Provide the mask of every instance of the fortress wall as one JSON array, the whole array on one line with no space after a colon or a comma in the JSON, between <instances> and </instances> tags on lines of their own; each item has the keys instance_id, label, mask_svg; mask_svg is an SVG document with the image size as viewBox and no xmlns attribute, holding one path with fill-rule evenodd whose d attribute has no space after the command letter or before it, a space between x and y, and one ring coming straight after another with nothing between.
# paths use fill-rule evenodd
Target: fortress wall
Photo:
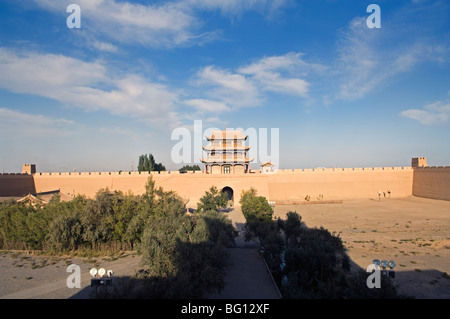
<instances>
[{"instance_id":1,"label":"fortress wall","mask_svg":"<svg viewBox=\"0 0 450 319\"><path fill-rule=\"evenodd\" d=\"M23 174L0 174L0 197L16 196L18 197L30 194L31 193L35 193L35 187L33 179L33 175Z\"/></svg>"},{"instance_id":2,"label":"fortress wall","mask_svg":"<svg viewBox=\"0 0 450 319\"><path fill-rule=\"evenodd\" d=\"M413 193L414 196L445 200L450 200L450 166L437 166L431 167L420 167L414 168L414 172Z\"/></svg>"},{"instance_id":3,"label":"fortress wall","mask_svg":"<svg viewBox=\"0 0 450 319\"><path fill-rule=\"evenodd\" d=\"M248 190L252 186L257 189L259 195L268 197L267 176L260 174L256 176L250 176L247 174L219 175L203 174L198 173L190 174L176 174L153 174L151 175L157 187L161 187L166 191L174 190L182 197L189 200L188 207L196 207L199 200L211 186L216 186L220 190L227 186L231 187L234 192L235 204L238 204L242 190ZM35 174L36 191L42 192L59 189L63 193L71 195L84 194L89 197L94 197L97 191L102 188L108 188L111 190L119 190L126 193L130 191L136 194L143 194L145 191L145 186L150 174L131 174L109 175L104 174L88 175L61 175Z\"/></svg>"},{"instance_id":4,"label":"fortress wall","mask_svg":"<svg viewBox=\"0 0 450 319\"><path fill-rule=\"evenodd\" d=\"M234 205L239 205L240 196L243 190L248 190L252 187L256 189L258 194L267 198L269 198L268 182L268 175L262 174L255 175L243 174L218 175L210 174L195 174L182 174L163 177L158 176L154 179L157 186L161 186L166 191L172 190L177 192L182 197L190 200L186 206L196 208L199 200L211 186L216 186L220 190L227 186L233 188L234 198Z\"/></svg>"},{"instance_id":5,"label":"fortress wall","mask_svg":"<svg viewBox=\"0 0 450 319\"><path fill-rule=\"evenodd\" d=\"M114 174L95 172L81 172L68 175L60 175L56 173L48 174L40 173L35 174L34 177L36 192L43 192L57 190L59 189L63 194L71 195L84 194L89 197L94 197L97 191L102 188L108 188L111 190L120 190L127 193L129 190L136 194L142 194L145 190L145 184L149 175L145 174L136 175L134 174Z\"/></svg>"},{"instance_id":6,"label":"fortress wall","mask_svg":"<svg viewBox=\"0 0 450 319\"><path fill-rule=\"evenodd\" d=\"M35 192L45 192L59 189L64 194L84 194L89 197L94 197L98 189L105 188L126 192L130 191L137 195L145 192L145 185L150 175L158 186L167 191L172 190L177 192L182 197L189 200L188 207L195 207L198 201L211 186L215 186L221 190L227 185L234 190L234 204L238 205L241 192L253 187L257 190L259 195L264 196L271 201L304 201L305 195L310 195L311 200L316 200L319 194L323 194L323 199L368 198L378 198L378 191L385 192L389 189L392 197L403 197L412 195L413 175L414 171L411 167L399 168L379 168L354 168L310 169L283 170L272 174L240 174L218 175L199 173L182 174L178 172L152 173L120 172L80 172L64 174L56 173L40 173L34 174Z\"/></svg>"},{"instance_id":7,"label":"fortress wall","mask_svg":"<svg viewBox=\"0 0 450 319\"><path fill-rule=\"evenodd\" d=\"M308 194L312 200L317 200L318 194L322 194L324 200L330 199L360 198L378 198L378 191L384 192L391 191L391 197L399 197L410 196L412 193L413 169L409 167L399 169L378 167L376 168L362 168L306 169L301 172L290 174L273 174L269 179L269 199L272 201L303 201Z\"/></svg>"}]
</instances>

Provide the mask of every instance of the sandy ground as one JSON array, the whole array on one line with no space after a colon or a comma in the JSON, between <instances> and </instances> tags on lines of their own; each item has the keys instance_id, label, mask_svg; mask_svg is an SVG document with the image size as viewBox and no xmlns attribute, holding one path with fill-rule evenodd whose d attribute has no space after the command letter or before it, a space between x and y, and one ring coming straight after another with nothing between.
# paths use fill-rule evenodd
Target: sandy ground
<instances>
[{"instance_id":1,"label":"sandy ground","mask_svg":"<svg viewBox=\"0 0 450 319\"><path fill-rule=\"evenodd\" d=\"M141 268L140 263L140 257L133 253L125 253L121 258L109 258L111 257L97 258L61 257L49 256L40 256L28 255L22 252L0 252L0 299L44 299L89 298L95 288L90 286L91 277L89 273L91 268L102 268L114 270L114 277L128 276L133 275ZM73 272L67 272L67 267L72 264L76 264L80 266L81 274L81 288L75 288L69 289L67 285L67 279Z\"/></svg>"},{"instance_id":2,"label":"sandy ground","mask_svg":"<svg viewBox=\"0 0 450 319\"><path fill-rule=\"evenodd\" d=\"M282 205L275 207L275 216L284 218L288 211L295 211L302 216L302 221L309 227L318 227L322 226L332 232L339 233L347 248L349 256L356 265L364 269L376 258L396 261L397 265L395 283L401 292L420 298L450 298L450 202L413 197L384 199L362 199L346 200L339 204ZM141 268L139 255L127 254L117 259L34 256L24 253L0 252L0 298L12 299L17 298L88 298L91 291L89 270L94 267L99 268L112 269L116 277L133 275ZM233 266L228 269L225 289L219 294L212 293L208 298L278 298L277 292L261 258L257 253L257 244L250 242L244 242L240 236L237 240L237 248L230 249L230 260ZM65 271L69 264L78 264L81 268L81 289L67 289L66 279L71 274ZM239 208L227 213L238 230L242 230L245 220Z\"/></svg>"},{"instance_id":3,"label":"sandy ground","mask_svg":"<svg viewBox=\"0 0 450 319\"><path fill-rule=\"evenodd\" d=\"M414 197L402 198L360 199L344 200L342 204L313 204L289 206L280 205L275 208L275 216L284 218L287 212L296 211L302 217L302 221L309 227L318 227L322 226L330 231L340 235L353 262L365 270L375 257L380 260L393 260L397 263L396 272L396 278L392 280L402 293L419 298L450 298L450 202Z\"/></svg>"}]
</instances>

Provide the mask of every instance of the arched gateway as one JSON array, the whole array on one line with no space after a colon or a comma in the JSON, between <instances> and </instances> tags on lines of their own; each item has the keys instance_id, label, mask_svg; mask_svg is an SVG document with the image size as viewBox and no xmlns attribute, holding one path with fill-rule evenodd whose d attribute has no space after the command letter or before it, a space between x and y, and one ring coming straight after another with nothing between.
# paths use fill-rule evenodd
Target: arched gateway
<instances>
[{"instance_id":1,"label":"arched gateway","mask_svg":"<svg viewBox=\"0 0 450 319\"><path fill-rule=\"evenodd\" d=\"M222 193L226 192L228 196L228 200L232 202L233 205L234 203L234 192L232 188L228 186L227 186L222 189Z\"/></svg>"}]
</instances>

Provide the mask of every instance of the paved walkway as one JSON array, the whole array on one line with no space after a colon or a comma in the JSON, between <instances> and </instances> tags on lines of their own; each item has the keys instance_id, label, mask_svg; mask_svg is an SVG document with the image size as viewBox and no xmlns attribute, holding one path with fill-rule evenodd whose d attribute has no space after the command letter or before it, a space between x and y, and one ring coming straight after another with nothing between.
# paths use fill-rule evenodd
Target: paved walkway
<instances>
[{"instance_id":1,"label":"paved walkway","mask_svg":"<svg viewBox=\"0 0 450 319\"><path fill-rule=\"evenodd\" d=\"M258 244L252 241L246 243L243 238L245 219L240 208L238 206L228 213L235 227L239 232L239 236L236 240L236 248L229 248L231 267L227 270L224 290L219 293L210 294L207 298L214 299L279 299L280 295L277 288L274 283L263 258L258 253Z\"/></svg>"}]
</instances>

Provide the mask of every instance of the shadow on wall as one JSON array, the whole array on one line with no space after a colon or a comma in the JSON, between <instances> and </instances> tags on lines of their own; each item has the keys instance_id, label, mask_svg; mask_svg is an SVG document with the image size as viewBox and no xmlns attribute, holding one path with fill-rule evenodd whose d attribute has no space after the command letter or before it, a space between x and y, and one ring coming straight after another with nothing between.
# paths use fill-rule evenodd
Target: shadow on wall
<instances>
[{"instance_id":1,"label":"shadow on wall","mask_svg":"<svg viewBox=\"0 0 450 319\"><path fill-rule=\"evenodd\" d=\"M20 197L36 193L35 183L34 180L33 175L23 174L0 174L0 197Z\"/></svg>"}]
</instances>

